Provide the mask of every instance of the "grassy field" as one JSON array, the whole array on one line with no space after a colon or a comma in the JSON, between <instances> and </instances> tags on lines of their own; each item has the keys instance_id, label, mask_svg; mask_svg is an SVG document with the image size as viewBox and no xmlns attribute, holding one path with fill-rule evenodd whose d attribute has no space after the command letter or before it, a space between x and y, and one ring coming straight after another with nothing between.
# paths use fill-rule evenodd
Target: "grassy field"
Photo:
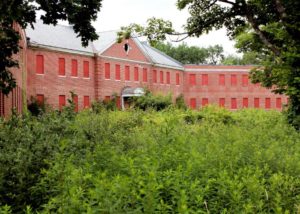
<instances>
[{"instance_id":1,"label":"grassy field","mask_svg":"<svg viewBox=\"0 0 300 214\"><path fill-rule=\"evenodd\" d=\"M25 116L22 118L14 116L10 121L0 121L0 213L34 213L38 211L42 213L295 213L300 212L300 134L287 124L281 113L273 111L245 110L234 112L212 107L208 107L201 111L178 110L173 108L159 112L133 110L124 112L103 110L96 113L86 111L76 115L66 111L61 113L52 112L40 117Z\"/></svg>"}]
</instances>

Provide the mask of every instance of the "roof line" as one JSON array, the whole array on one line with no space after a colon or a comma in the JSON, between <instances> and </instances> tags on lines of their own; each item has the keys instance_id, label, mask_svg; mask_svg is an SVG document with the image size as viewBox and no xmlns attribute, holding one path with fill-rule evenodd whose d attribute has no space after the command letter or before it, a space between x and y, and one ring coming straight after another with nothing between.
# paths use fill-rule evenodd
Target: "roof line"
<instances>
[{"instance_id":1,"label":"roof line","mask_svg":"<svg viewBox=\"0 0 300 214\"><path fill-rule=\"evenodd\" d=\"M146 43L143 44L147 46L148 46L148 47L157 52L163 55L172 61L176 63L177 63L183 67L185 66L182 64L182 63L171 57L159 50L155 48L154 48Z\"/></svg>"}]
</instances>

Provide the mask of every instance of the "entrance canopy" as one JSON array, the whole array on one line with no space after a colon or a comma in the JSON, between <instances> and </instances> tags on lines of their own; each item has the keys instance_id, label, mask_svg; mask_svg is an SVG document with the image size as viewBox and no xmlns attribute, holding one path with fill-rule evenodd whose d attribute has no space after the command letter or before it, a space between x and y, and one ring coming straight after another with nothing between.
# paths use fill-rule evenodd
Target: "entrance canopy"
<instances>
[{"instance_id":1,"label":"entrance canopy","mask_svg":"<svg viewBox=\"0 0 300 214\"><path fill-rule=\"evenodd\" d=\"M143 88L133 88L127 87L125 88L124 88L121 94L121 100L122 110L126 109L125 108L125 99L131 97L137 97L142 96L146 93L145 92Z\"/></svg>"},{"instance_id":2,"label":"entrance canopy","mask_svg":"<svg viewBox=\"0 0 300 214\"><path fill-rule=\"evenodd\" d=\"M142 96L146 93L145 92L143 88L134 88L126 87L128 88L124 88L122 92L122 97L131 97Z\"/></svg>"}]
</instances>

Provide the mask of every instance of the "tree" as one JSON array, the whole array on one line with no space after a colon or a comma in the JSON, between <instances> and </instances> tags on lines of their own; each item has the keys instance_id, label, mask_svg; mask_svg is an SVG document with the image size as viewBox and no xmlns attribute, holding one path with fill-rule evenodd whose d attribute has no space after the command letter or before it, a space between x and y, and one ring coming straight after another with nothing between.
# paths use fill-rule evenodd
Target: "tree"
<instances>
[{"instance_id":1,"label":"tree","mask_svg":"<svg viewBox=\"0 0 300 214\"><path fill-rule=\"evenodd\" d=\"M163 52L169 56L175 59L184 64L217 64L222 60L223 56L223 47L219 45L211 46L207 48L203 48L195 46L189 46L185 43L183 43L177 46L177 47L172 45L171 43L156 42L154 46L154 47Z\"/></svg>"},{"instance_id":2,"label":"tree","mask_svg":"<svg viewBox=\"0 0 300 214\"><path fill-rule=\"evenodd\" d=\"M13 55L18 53L20 36L18 32L13 27L13 23L18 23L23 28L29 25L33 26L36 19L36 11L41 10L45 12L41 17L41 18L45 24L57 24L58 20L68 20L73 26L74 31L81 37L82 43L86 47L89 41L97 39L98 37L94 28L90 23L97 18L97 14L100 10L102 0L79 0L67 1L45 0L37 0L33 1L23 0L2 0L0 3L0 45L1 49L0 54L0 91L5 94L7 94L16 86L16 82L9 69L14 67L18 67L18 62L13 59Z\"/></svg>"}]
</instances>

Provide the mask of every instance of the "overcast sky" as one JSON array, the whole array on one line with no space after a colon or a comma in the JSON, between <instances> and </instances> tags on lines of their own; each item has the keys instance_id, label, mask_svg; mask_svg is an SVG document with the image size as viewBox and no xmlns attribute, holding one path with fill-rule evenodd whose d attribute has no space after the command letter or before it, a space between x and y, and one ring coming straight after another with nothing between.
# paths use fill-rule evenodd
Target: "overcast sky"
<instances>
[{"instance_id":1,"label":"overcast sky","mask_svg":"<svg viewBox=\"0 0 300 214\"><path fill-rule=\"evenodd\" d=\"M98 31L102 31L115 30L120 29L121 26L126 26L132 23L136 23L144 25L147 19L153 17L161 18L172 21L174 28L178 31L183 31L182 27L185 23L189 15L187 11L179 11L176 6L176 0L103 0L101 10L98 16L98 18L94 25ZM234 42L229 40L226 36L226 30L220 30L212 32L207 35L204 35L199 38L184 40L190 45L195 45L201 47L206 47L210 45L218 44L222 45L226 54L235 53Z\"/></svg>"}]
</instances>

